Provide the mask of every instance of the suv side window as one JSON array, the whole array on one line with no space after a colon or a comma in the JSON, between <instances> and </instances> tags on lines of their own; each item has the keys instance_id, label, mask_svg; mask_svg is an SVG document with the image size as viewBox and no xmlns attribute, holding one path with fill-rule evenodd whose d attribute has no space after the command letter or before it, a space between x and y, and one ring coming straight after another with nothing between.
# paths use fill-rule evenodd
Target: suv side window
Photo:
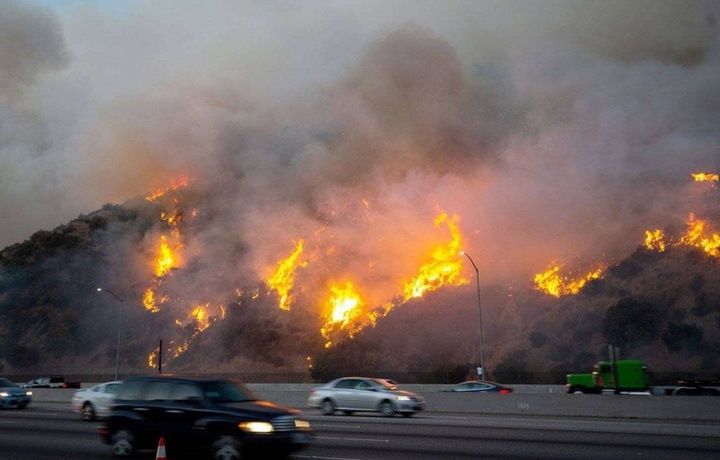
<instances>
[{"instance_id":1,"label":"suv side window","mask_svg":"<svg viewBox=\"0 0 720 460\"><path fill-rule=\"evenodd\" d=\"M123 382L117 395L117 399L122 400L140 400L141 391L143 387L145 382L141 380L131 380L129 381Z\"/></svg>"},{"instance_id":2,"label":"suv side window","mask_svg":"<svg viewBox=\"0 0 720 460\"><path fill-rule=\"evenodd\" d=\"M183 383L174 385L172 398L174 401L187 404L188 403L194 403L196 404L203 400L203 394L200 389L196 386L191 384Z\"/></svg>"},{"instance_id":3,"label":"suv side window","mask_svg":"<svg viewBox=\"0 0 720 460\"><path fill-rule=\"evenodd\" d=\"M150 387L144 399L150 401L166 401L171 400L172 389L174 385L170 382L151 382Z\"/></svg>"}]
</instances>

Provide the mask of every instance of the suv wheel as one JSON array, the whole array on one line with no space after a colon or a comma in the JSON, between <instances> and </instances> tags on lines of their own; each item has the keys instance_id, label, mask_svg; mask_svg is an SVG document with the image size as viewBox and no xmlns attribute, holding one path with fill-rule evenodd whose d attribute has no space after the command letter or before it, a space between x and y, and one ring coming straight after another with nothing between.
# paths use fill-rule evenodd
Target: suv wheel
<instances>
[{"instance_id":1,"label":"suv wheel","mask_svg":"<svg viewBox=\"0 0 720 460\"><path fill-rule=\"evenodd\" d=\"M135 438L132 432L125 428L121 428L112 435L111 440L112 453L114 457L127 458L133 455L135 448Z\"/></svg>"},{"instance_id":2,"label":"suv wheel","mask_svg":"<svg viewBox=\"0 0 720 460\"><path fill-rule=\"evenodd\" d=\"M330 399L327 399L322 402L321 407L321 413L324 415L332 415L335 411L336 410L335 405Z\"/></svg>"},{"instance_id":3,"label":"suv wheel","mask_svg":"<svg viewBox=\"0 0 720 460\"><path fill-rule=\"evenodd\" d=\"M92 404L88 402L86 402L83 406L80 413L81 417L82 420L86 421L90 421L94 420L96 416Z\"/></svg>"},{"instance_id":4,"label":"suv wheel","mask_svg":"<svg viewBox=\"0 0 720 460\"><path fill-rule=\"evenodd\" d=\"M392 403L389 401L385 401L380 404L379 409L380 414L385 417L392 417L394 416L396 411L395 410Z\"/></svg>"},{"instance_id":5,"label":"suv wheel","mask_svg":"<svg viewBox=\"0 0 720 460\"><path fill-rule=\"evenodd\" d=\"M242 457L242 445L240 441L236 436L230 435L220 435L212 442L212 455L215 460L240 460Z\"/></svg>"}]
</instances>

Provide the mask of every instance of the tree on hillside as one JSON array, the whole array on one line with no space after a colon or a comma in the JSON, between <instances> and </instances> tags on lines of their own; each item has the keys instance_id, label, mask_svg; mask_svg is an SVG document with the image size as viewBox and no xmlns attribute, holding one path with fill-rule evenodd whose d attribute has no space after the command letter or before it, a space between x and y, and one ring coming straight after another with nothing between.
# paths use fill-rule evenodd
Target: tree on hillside
<instances>
[{"instance_id":1,"label":"tree on hillside","mask_svg":"<svg viewBox=\"0 0 720 460\"><path fill-rule=\"evenodd\" d=\"M616 344L622 348L628 349L649 343L658 337L659 321L657 317L657 312L655 307L648 303L642 303L630 297L621 300L607 310L603 325L603 337L610 343Z\"/></svg>"}]
</instances>

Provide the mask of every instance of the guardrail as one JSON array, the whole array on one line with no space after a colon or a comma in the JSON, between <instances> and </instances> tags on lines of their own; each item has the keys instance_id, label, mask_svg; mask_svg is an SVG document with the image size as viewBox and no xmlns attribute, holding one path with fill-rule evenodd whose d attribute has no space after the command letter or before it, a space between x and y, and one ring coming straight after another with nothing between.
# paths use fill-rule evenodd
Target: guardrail
<instances>
[{"instance_id":1,"label":"guardrail","mask_svg":"<svg viewBox=\"0 0 720 460\"><path fill-rule=\"evenodd\" d=\"M514 392L510 394L453 393L446 391L450 385L402 385L402 388L421 394L426 398L428 412L472 413L488 415L526 415L572 417L599 417L716 422L720 423L720 397L710 396L609 395L574 395L565 393L565 387L561 385L513 385ZM311 411L306 404L309 391L319 384L247 384L259 397L283 405ZM70 410L70 400L75 390L65 389L33 389L33 401L66 403ZM84 387L92 386L89 382Z\"/></svg>"}]
</instances>

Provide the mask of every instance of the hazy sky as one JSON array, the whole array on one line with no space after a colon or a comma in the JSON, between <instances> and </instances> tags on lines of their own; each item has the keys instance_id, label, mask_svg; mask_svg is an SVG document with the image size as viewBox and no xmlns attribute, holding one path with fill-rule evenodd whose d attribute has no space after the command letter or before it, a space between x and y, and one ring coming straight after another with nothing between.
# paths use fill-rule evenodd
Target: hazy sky
<instances>
[{"instance_id":1,"label":"hazy sky","mask_svg":"<svg viewBox=\"0 0 720 460\"><path fill-rule=\"evenodd\" d=\"M720 2L659 0L613 1L464 1L380 0L306 1L162 0L102 1L0 0L0 248L23 241L37 230L48 230L109 203L118 203L167 185L184 173L216 190L213 210L234 216L218 221L217 232L242 230L261 260L275 260L291 251L293 240L316 231L323 212L331 216L336 239L359 249L375 243L394 245L433 231L432 219L441 211L458 215L469 253L482 254L484 271L542 270L549 259L597 258L641 244L644 229L682 226L687 214L718 198L715 192L691 183L690 173L720 170L720 103L718 29Z\"/></svg>"}]
</instances>

